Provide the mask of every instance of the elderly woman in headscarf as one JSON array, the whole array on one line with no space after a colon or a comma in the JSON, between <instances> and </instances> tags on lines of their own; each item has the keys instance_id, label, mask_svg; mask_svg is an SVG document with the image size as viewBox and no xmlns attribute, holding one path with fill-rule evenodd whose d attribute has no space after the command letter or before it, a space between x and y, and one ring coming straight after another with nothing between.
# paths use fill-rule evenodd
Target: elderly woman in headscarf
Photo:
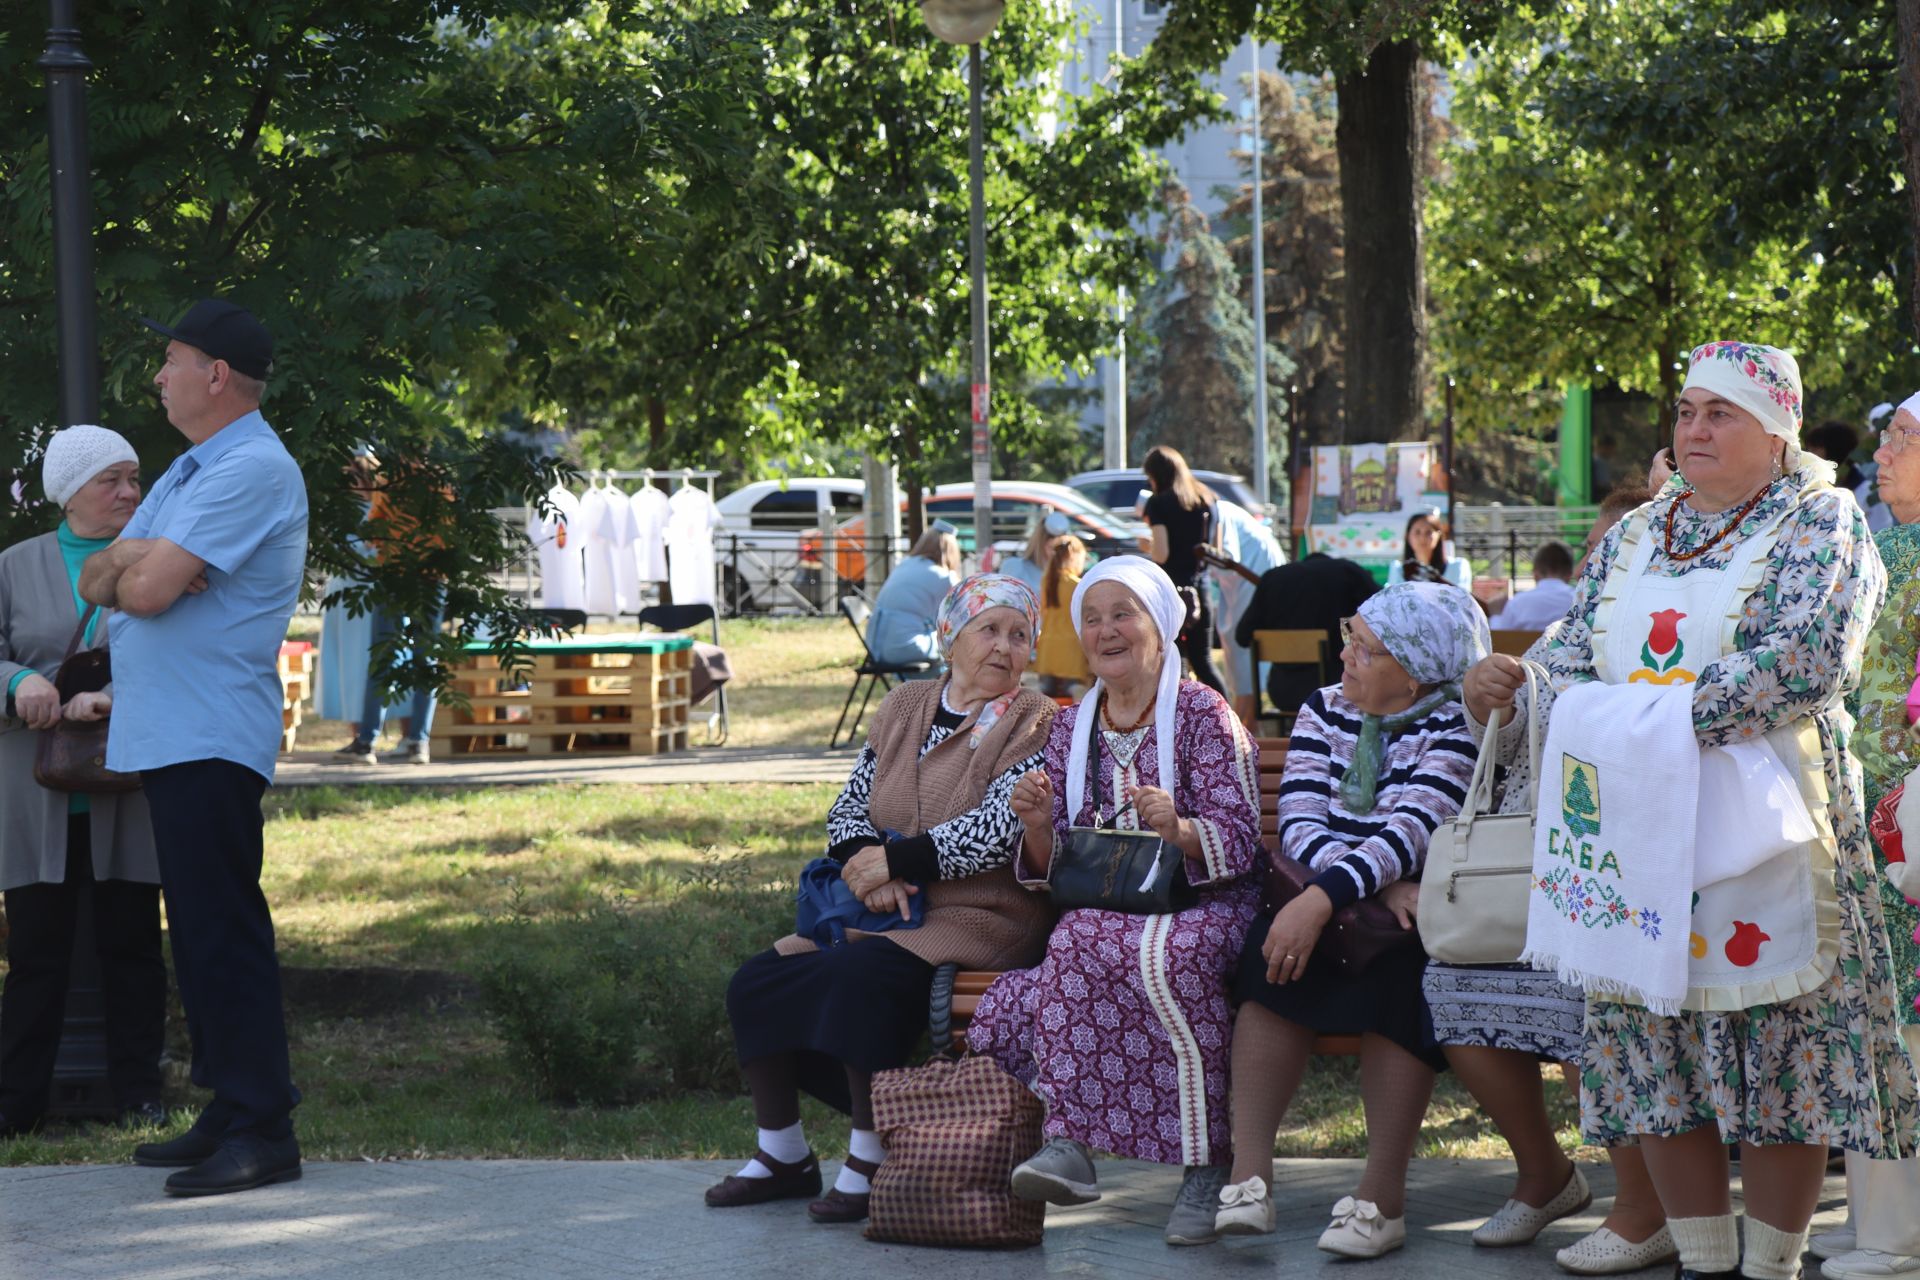
<instances>
[{"instance_id":1,"label":"elderly woman in headscarf","mask_svg":"<svg viewBox=\"0 0 1920 1280\"><path fill-rule=\"evenodd\" d=\"M1214 1238L1213 1217L1229 1158L1227 1072L1232 1016L1225 983L1258 902L1259 829L1256 749L1220 694L1182 676L1178 638L1185 609L1166 572L1142 556L1103 560L1074 588L1070 613L1095 680L1079 704L1055 718L1043 767L1022 777L1011 800L1024 830L1018 873L1033 887L1044 890L1055 852L1073 826L1151 830L1185 854L1180 864L1198 902L1175 913L1148 915L1084 908L1064 912L1037 967L1004 974L983 994L969 1028L969 1043L1034 1089L1047 1106L1046 1145L1012 1175L1015 1196L1078 1205L1098 1198L1092 1150L1184 1167L1184 1179L1165 1233L1169 1244L1198 1244Z\"/></svg>"},{"instance_id":2,"label":"elderly woman in headscarf","mask_svg":"<svg viewBox=\"0 0 1920 1280\"><path fill-rule=\"evenodd\" d=\"M1459 699L1459 680L1471 664L1491 651L1487 619L1469 595L1448 584L1403 583L1384 588L1342 624L1342 681L1309 695L1293 728L1279 800L1280 856L1294 858L1315 873L1306 888L1277 912L1253 923L1239 960L1232 1068L1235 1162L1229 1185L1222 1190L1217 1225L1226 1234L1271 1233L1276 1217L1270 1193L1274 1136L1308 1066L1316 1033L1360 1035L1361 1075L1368 1141L1367 1167L1352 1194L1339 1200L1318 1247L1344 1257L1373 1258L1403 1245L1407 1169L1443 1055L1435 1044L1420 981L1427 957L1417 944L1383 952L1358 974L1339 972L1313 954L1334 911L1365 897L1378 899L1410 930L1428 845L1437 824L1456 815L1466 798L1476 754Z\"/></svg>"},{"instance_id":3,"label":"elderly woman in headscarf","mask_svg":"<svg viewBox=\"0 0 1920 1280\"><path fill-rule=\"evenodd\" d=\"M1911 1155L1920 1136L1920 1099L1895 1019L1893 978L1844 698L1887 589L1883 566L1857 503L1832 485L1832 466L1799 450L1802 396L1798 365L1784 350L1726 340L1695 348L1675 413L1673 452L1679 470L1652 502L1622 519L1587 560L1569 616L1541 641L1548 791L1537 820L1549 830L1590 825L1596 849L1626 856L1596 863L1574 898L1565 889L1578 868L1536 866L1526 958L1583 984L1582 1129L1587 1142L1609 1145L1637 1135L1686 1276L1795 1277L1832 1144L1873 1157ZM1698 788L1638 776L1654 755L1692 765L1685 752L1763 743L1776 761L1759 779L1784 779L1812 817L1813 840L1792 833L1767 803L1705 808ZM1518 660L1496 655L1475 666L1462 686L1475 722L1520 703L1506 723L1527 723L1525 677ZM1645 733L1622 743L1608 705L1638 686L1679 691L1678 744ZM1724 831L1741 831L1740 847L1767 851L1759 865L1707 879L1695 855L1716 850ZM1740 1141L1745 1233L1733 1215L1726 1145ZM1555 766L1554 757L1601 760L1602 766Z\"/></svg>"},{"instance_id":4,"label":"elderly woman in headscarf","mask_svg":"<svg viewBox=\"0 0 1920 1280\"><path fill-rule=\"evenodd\" d=\"M953 586L939 611L937 631L948 666L945 678L900 684L884 698L851 776L827 816L827 854L869 912L908 922L915 897L924 909L920 925L875 932L846 931L846 942L821 949L812 938L791 935L745 963L731 980L726 1001L740 1061L752 1095L759 1140L754 1160L706 1192L707 1205L729 1207L821 1195L820 1168L800 1125L798 1090L803 1089L852 1117L849 1154L831 1191L808 1207L814 1222L852 1222L866 1218L871 1180L886 1154L872 1124L872 1073L906 1065L924 1029L934 969L944 963L989 970L1017 968L1037 960L1053 916L1048 904L1021 889L1010 867L1023 830L1008 805L1016 781L1040 763L1055 705L1019 683L1039 627L1039 603L1025 583L1003 575L976 575Z\"/></svg>"}]
</instances>

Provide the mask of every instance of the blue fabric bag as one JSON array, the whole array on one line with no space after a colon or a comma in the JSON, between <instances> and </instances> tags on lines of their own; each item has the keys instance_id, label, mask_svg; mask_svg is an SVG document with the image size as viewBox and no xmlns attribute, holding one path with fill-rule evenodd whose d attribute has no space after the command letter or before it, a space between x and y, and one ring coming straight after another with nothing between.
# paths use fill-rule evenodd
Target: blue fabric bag
<instances>
[{"instance_id":1,"label":"blue fabric bag","mask_svg":"<svg viewBox=\"0 0 1920 1280\"><path fill-rule=\"evenodd\" d=\"M877 913L870 911L845 883L841 873L841 864L830 858L822 857L808 862L800 874L797 901L798 906L795 932L825 949L845 944L847 930L875 932L918 927L924 920L924 894L913 894L909 900L910 921L903 921L897 912Z\"/></svg>"}]
</instances>

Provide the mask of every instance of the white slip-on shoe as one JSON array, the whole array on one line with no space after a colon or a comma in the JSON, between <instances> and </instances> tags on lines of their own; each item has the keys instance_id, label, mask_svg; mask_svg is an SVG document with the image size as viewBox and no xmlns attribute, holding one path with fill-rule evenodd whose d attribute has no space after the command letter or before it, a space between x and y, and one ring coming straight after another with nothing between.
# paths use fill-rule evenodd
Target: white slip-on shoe
<instances>
[{"instance_id":1,"label":"white slip-on shoe","mask_svg":"<svg viewBox=\"0 0 1920 1280\"><path fill-rule=\"evenodd\" d=\"M1364 1259L1378 1257L1401 1247L1405 1241L1405 1217L1389 1218L1383 1216L1375 1203L1348 1196L1339 1200L1333 1208L1332 1222L1316 1243L1320 1250L1346 1257Z\"/></svg>"},{"instance_id":2,"label":"white slip-on shoe","mask_svg":"<svg viewBox=\"0 0 1920 1280\"><path fill-rule=\"evenodd\" d=\"M1821 1274L1828 1280L1879 1280L1884 1277L1920 1275L1920 1257L1889 1253L1873 1250L1857 1250L1822 1261Z\"/></svg>"},{"instance_id":3,"label":"white slip-on shoe","mask_svg":"<svg viewBox=\"0 0 1920 1280\"><path fill-rule=\"evenodd\" d=\"M1677 1259L1678 1251L1668 1228L1664 1224L1644 1241L1634 1243L1603 1226L1581 1240L1558 1251L1554 1259L1560 1268L1575 1275L1610 1275L1635 1271Z\"/></svg>"},{"instance_id":4,"label":"white slip-on shoe","mask_svg":"<svg viewBox=\"0 0 1920 1280\"><path fill-rule=\"evenodd\" d=\"M1831 1231L1814 1234L1808 1239L1808 1252L1825 1261L1857 1250L1857 1232L1851 1224Z\"/></svg>"},{"instance_id":5,"label":"white slip-on shoe","mask_svg":"<svg viewBox=\"0 0 1920 1280\"><path fill-rule=\"evenodd\" d=\"M1592 1194L1579 1168L1575 1165L1567 1182L1561 1191L1545 1205L1537 1208L1516 1199L1508 1199L1501 1209L1472 1233L1472 1244L1482 1247L1511 1247L1531 1243L1544 1228L1559 1219L1584 1211L1592 1203Z\"/></svg>"},{"instance_id":6,"label":"white slip-on shoe","mask_svg":"<svg viewBox=\"0 0 1920 1280\"><path fill-rule=\"evenodd\" d=\"M1265 1181L1256 1176L1241 1183L1228 1185L1219 1192L1219 1209L1215 1218L1215 1231L1221 1235L1271 1234L1276 1228L1276 1210Z\"/></svg>"}]
</instances>

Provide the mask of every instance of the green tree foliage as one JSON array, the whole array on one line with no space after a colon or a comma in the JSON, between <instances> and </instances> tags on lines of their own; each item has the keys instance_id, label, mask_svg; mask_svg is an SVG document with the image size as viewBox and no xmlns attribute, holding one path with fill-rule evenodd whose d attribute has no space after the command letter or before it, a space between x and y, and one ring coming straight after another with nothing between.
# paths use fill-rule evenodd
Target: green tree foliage
<instances>
[{"instance_id":1,"label":"green tree foliage","mask_svg":"<svg viewBox=\"0 0 1920 1280\"><path fill-rule=\"evenodd\" d=\"M1141 300L1139 309L1151 338L1138 363L1129 418L1134 439L1129 451L1138 456L1157 443L1177 447L1194 467L1247 474L1251 469L1252 430L1255 419L1255 325L1233 261L1182 187L1171 186L1166 190L1165 270ZM1284 475L1286 387L1295 363L1270 341L1267 348L1270 459Z\"/></svg>"},{"instance_id":2,"label":"green tree foliage","mask_svg":"<svg viewBox=\"0 0 1920 1280\"><path fill-rule=\"evenodd\" d=\"M1772 185L1791 164L1777 159L1769 144L1782 126L1771 107L1756 117L1727 109L1726 100L1798 92L1780 22L1765 41L1723 34L1745 4L1677 8L1647 0L1565 6L1536 22L1515 22L1455 81L1454 122L1460 134L1430 199L1429 244L1440 361L1461 383L1460 420L1466 433L1520 423L1545 432L1558 415L1551 393L1566 381L1608 382L1652 396L1662 416L1679 391L1687 350L1714 337L1747 336L1796 350L1818 414L1864 416L1894 364L1885 335L1896 303L1894 266L1904 218L1854 215L1857 232L1839 239L1828 209L1844 201L1809 184L1812 168L1795 177L1798 205L1752 216L1741 193ZM1859 150L1858 126L1815 114L1841 131L1827 138L1837 153ZM1889 94L1880 112L1888 176L1893 171ZM1856 233L1877 242L1871 270L1857 266L1865 248ZM1749 59L1762 47L1779 62L1764 69ZM1752 81L1763 74L1770 86L1762 95Z\"/></svg>"},{"instance_id":3,"label":"green tree foliage","mask_svg":"<svg viewBox=\"0 0 1920 1280\"><path fill-rule=\"evenodd\" d=\"M278 360L265 410L307 473L313 516L310 562L319 571L349 572L392 609L423 618L436 581L445 582L450 615L508 638L518 617L486 575L509 557L510 535L481 512L520 500L550 480L499 428L487 405L535 402L578 317L622 296L662 298L648 255L673 244L707 212L735 208L731 158L750 154L751 103L763 90L764 26L725 13L663 20L578 0L505 0L476 6L444 0L344 0L318 8L225 0L121 0L84 7L84 47L98 68L89 87L105 421L135 438L151 479L181 447L147 391L162 345L135 318L176 316L193 297L220 293L253 308L277 336ZM44 8L16 4L0 20L0 67L5 71L0 217L0 465L27 467L56 412L44 94L33 61L44 33ZM339 478L352 448L375 442L395 497L423 515L426 533L368 565L351 548L360 505ZM457 642L411 634L409 679L429 677L435 652ZM12 515L8 538L49 525L57 513L34 507Z\"/></svg>"}]
</instances>

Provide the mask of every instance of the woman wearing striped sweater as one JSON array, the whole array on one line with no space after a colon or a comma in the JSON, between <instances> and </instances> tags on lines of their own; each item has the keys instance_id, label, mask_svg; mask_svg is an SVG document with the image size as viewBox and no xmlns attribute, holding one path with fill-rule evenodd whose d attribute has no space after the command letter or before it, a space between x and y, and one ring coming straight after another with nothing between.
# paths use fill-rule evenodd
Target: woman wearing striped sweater
<instances>
[{"instance_id":1,"label":"woman wearing striped sweater","mask_svg":"<svg viewBox=\"0 0 1920 1280\"><path fill-rule=\"evenodd\" d=\"M1360 974L1348 977L1312 957L1321 932L1336 909L1375 896L1411 929L1418 882L1431 835L1439 823L1457 814L1467 793L1476 755L1459 700L1458 681L1468 666L1491 649L1486 619L1470 596L1447 584L1408 583L1389 586L1343 624L1343 681L1309 696L1293 729L1279 803L1280 851L1314 870L1313 883L1277 913L1254 921L1240 958L1231 1072L1234 1165L1215 1225L1220 1233L1270 1233L1276 1220L1270 1194L1274 1134L1306 1070L1316 1033L1359 1034L1368 1142L1367 1168L1353 1194L1338 1201L1319 1248L1348 1257L1377 1257L1404 1243L1405 1176L1442 1056L1434 1042L1420 983L1426 954L1416 945L1385 952Z\"/></svg>"}]
</instances>

